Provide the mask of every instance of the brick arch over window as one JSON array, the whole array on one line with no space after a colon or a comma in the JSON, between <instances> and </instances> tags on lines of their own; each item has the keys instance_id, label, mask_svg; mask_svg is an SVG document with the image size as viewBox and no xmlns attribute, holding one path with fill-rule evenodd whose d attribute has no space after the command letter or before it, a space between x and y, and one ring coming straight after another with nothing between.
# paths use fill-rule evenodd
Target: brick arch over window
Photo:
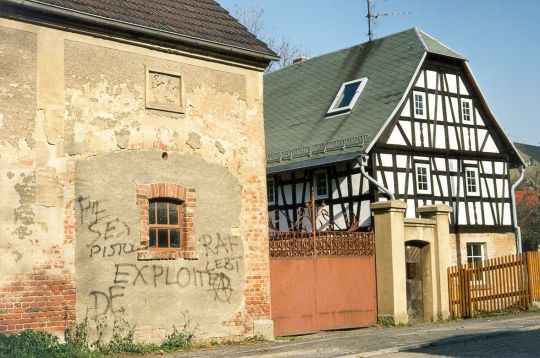
<instances>
[{"instance_id":1,"label":"brick arch over window","mask_svg":"<svg viewBox=\"0 0 540 358\"><path fill-rule=\"evenodd\" d=\"M137 203L139 207L141 227L141 245L146 248L138 251L138 260L171 259L196 259L197 257L194 233L193 215L196 204L196 192L194 188L190 188L171 183L152 183L152 184L137 185ZM181 225L182 229L180 248L150 248L149 243L150 239L149 234L150 225L149 220L149 204L150 200L160 200L158 199L171 200L181 203L181 207L183 212Z\"/></svg>"}]
</instances>

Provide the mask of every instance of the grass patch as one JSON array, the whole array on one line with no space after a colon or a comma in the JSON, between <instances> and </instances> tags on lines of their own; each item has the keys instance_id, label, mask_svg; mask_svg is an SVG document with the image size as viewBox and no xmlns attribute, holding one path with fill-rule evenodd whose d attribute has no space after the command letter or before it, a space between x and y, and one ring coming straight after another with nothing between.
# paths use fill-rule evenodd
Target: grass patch
<instances>
[{"instance_id":1,"label":"grass patch","mask_svg":"<svg viewBox=\"0 0 540 358\"><path fill-rule=\"evenodd\" d=\"M27 358L100 358L128 353L133 354L144 354L158 352L171 352L190 349L194 347L195 333L197 327L193 327L188 319L180 331L175 326L172 331L161 344L140 343L134 340L135 332L135 324L130 323L121 317L115 317L109 340L104 339L107 327L105 320L95 320L95 341L89 342L89 323L88 318L74 325L65 331L65 343L61 343L58 337L48 332L27 330L8 336L0 334L0 357Z\"/></svg>"}]
</instances>

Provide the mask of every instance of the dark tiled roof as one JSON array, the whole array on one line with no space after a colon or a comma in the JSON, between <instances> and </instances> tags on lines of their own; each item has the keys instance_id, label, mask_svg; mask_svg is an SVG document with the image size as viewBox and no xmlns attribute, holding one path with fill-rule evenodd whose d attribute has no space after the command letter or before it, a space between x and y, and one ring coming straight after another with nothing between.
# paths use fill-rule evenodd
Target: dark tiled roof
<instances>
[{"instance_id":1,"label":"dark tiled roof","mask_svg":"<svg viewBox=\"0 0 540 358\"><path fill-rule=\"evenodd\" d=\"M31 0L30 2L53 6L89 15L149 28L156 30L226 45L274 56L274 52L269 49L266 44L259 40L215 1L211 0Z\"/></svg>"},{"instance_id":2,"label":"dark tiled roof","mask_svg":"<svg viewBox=\"0 0 540 358\"><path fill-rule=\"evenodd\" d=\"M264 76L264 85L265 129L268 167L339 154L358 152L362 150L361 141L352 138L364 138L367 146L374 138L401 99L423 56L425 48L414 28L391 36L310 59ZM342 83L364 77L368 78L367 84L350 113L340 116L324 118ZM317 147L317 143L338 143L334 151L326 150L322 153L300 156L296 158L287 157L288 153L284 153L282 162L276 161L283 151L292 150L302 147ZM348 140L352 140L353 145L347 145ZM340 143L344 144L342 149L338 149Z\"/></svg>"},{"instance_id":3,"label":"dark tiled roof","mask_svg":"<svg viewBox=\"0 0 540 358\"><path fill-rule=\"evenodd\" d=\"M525 154L524 157L525 161L528 161L529 157L533 159L535 163L540 163L540 146L536 146L522 143L519 143L515 142L514 144L517 149L524 154Z\"/></svg>"},{"instance_id":4,"label":"dark tiled roof","mask_svg":"<svg viewBox=\"0 0 540 358\"><path fill-rule=\"evenodd\" d=\"M370 146L398 106L425 54L444 56L460 61L465 61L465 57L418 29L414 28L390 36L320 56L301 62L264 76L264 99L265 129L268 172L274 172L335 161L350 160ZM369 80L350 113L326 118L326 113L343 83L365 77ZM500 136L507 144L515 164L522 163L521 159L500 127L493 117L493 123ZM540 157L540 147L525 146L528 150ZM491 116L485 100L481 98Z\"/></svg>"},{"instance_id":5,"label":"dark tiled roof","mask_svg":"<svg viewBox=\"0 0 540 358\"><path fill-rule=\"evenodd\" d=\"M464 60L466 59L461 55L432 37L421 30L417 29L418 34L425 46L427 51L430 53L456 58Z\"/></svg>"}]
</instances>

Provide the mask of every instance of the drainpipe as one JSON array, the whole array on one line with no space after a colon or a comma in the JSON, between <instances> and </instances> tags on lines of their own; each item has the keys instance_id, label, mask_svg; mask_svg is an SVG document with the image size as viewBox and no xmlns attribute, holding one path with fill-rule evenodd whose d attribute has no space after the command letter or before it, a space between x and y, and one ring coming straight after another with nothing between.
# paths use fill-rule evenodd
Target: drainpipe
<instances>
[{"instance_id":1,"label":"drainpipe","mask_svg":"<svg viewBox=\"0 0 540 358\"><path fill-rule=\"evenodd\" d=\"M516 187L520 184L524 177L524 166L520 164L519 169L520 175L518 179L513 183L510 191L513 209L513 217L514 229L516 237L516 242L517 254L522 253L522 249L521 232L520 228L517 223L517 211L515 199L515 191Z\"/></svg>"},{"instance_id":2,"label":"drainpipe","mask_svg":"<svg viewBox=\"0 0 540 358\"><path fill-rule=\"evenodd\" d=\"M370 182L375 185L379 188L388 196L389 196L390 200L395 200L395 198L394 194L380 183L373 178L365 171L365 167L368 165L368 161L369 157L367 154L362 154L356 158L357 161L360 166L361 174Z\"/></svg>"}]
</instances>

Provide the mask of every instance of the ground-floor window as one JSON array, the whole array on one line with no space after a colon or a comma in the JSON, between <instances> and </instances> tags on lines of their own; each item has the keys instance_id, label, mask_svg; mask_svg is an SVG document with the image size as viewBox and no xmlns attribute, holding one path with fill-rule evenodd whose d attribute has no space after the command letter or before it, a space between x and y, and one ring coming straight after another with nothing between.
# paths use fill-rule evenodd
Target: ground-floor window
<instances>
[{"instance_id":1,"label":"ground-floor window","mask_svg":"<svg viewBox=\"0 0 540 358\"><path fill-rule=\"evenodd\" d=\"M180 242L184 239L182 233L184 226L184 202L172 200L165 198L149 199L149 239L148 248L181 248Z\"/></svg>"},{"instance_id":2,"label":"ground-floor window","mask_svg":"<svg viewBox=\"0 0 540 358\"><path fill-rule=\"evenodd\" d=\"M140 243L145 248L138 251L138 260L171 259L194 259L198 257L195 248L194 210L196 205L196 194L195 189L186 187L173 183L157 183L137 185L137 201L140 211L141 232Z\"/></svg>"},{"instance_id":3,"label":"ground-floor window","mask_svg":"<svg viewBox=\"0 0 540 358\"><path fill-rule=\"evenodd\" d=\"M486 259L485 254L485 243L467 243L467 263L472 264L476 267L482 267L484 259ZM479 271L474 273L473 279L479 281L483 281L484 275Z\"/></svg>"}]
</instances>

